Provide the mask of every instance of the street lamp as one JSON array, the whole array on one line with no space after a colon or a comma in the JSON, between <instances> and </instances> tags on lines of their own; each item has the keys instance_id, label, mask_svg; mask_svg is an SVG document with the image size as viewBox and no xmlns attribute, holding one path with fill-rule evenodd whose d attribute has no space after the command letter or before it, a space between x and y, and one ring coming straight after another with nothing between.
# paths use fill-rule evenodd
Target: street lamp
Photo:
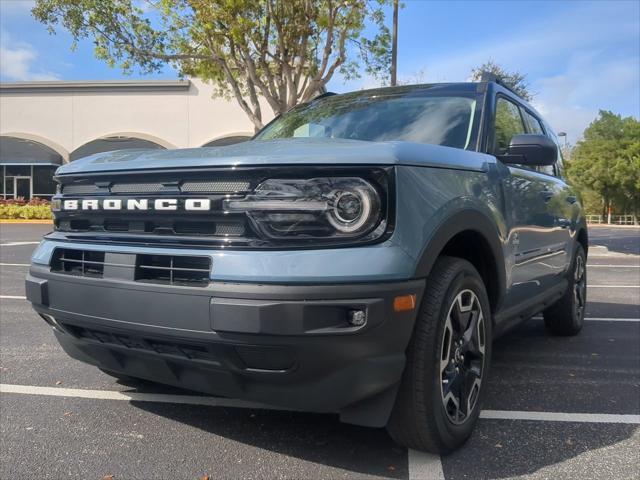
<instances>
[{"instance_id":1,"label":"street lamp","mask_svg":"<svg viewBox=\"0 0 640 480\"><path fill-rule=\"evenodd\" d=\"M556 135L558 135L558 137L564 137L564 145L566 151L567 145L567 133L565 132L560 132Z\"/></svg>"}]
</instances>

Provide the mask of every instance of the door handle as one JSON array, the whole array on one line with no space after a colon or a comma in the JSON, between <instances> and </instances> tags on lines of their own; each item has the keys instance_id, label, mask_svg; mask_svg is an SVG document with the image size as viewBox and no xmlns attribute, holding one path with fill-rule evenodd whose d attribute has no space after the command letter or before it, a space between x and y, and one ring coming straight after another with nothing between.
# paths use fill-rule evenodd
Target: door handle
<instances>
[{"instance_id":1,"label":"door handle","mask_svg":"<svg viewBox=\"0 0 640 480\"><path fill-rule=\"evenodd\" d=\"M573 204L577 202L577 197L575 196L568 196L567 198L566 196L566 200L569 204Z\"/></svg>"}]
</instances>

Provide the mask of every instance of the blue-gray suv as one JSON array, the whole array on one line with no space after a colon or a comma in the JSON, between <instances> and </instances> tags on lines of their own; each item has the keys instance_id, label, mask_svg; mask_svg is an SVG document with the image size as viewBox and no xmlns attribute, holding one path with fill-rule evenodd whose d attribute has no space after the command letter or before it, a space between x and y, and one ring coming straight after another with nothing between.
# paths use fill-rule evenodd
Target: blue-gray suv
<instances>
[{"instance_id":1,"label":"blue-gray suv","mask_svg":"<svg viewBox=\"0 0 640 480\"><path fill-rule=\"evenodd\" d=\"M548 330L559 335L575 335L583 325L586 300L587 229L578 196L565 181L560 150L552 129L531 106L497 82L408 86L322 96L275 119L249 142L223 147L165 151L131 150L102 153L62 166L55 175L60 187L52 202L56 226L35 251L26 284L28 298L69 355L117 377L136 377L216 395L292 409L338 413L342 422L386 428L396 441L410 448L447 453L467 440L479 415L489 371L493 338L521 321L541 312Z\"/></svg>"}]
</instances>

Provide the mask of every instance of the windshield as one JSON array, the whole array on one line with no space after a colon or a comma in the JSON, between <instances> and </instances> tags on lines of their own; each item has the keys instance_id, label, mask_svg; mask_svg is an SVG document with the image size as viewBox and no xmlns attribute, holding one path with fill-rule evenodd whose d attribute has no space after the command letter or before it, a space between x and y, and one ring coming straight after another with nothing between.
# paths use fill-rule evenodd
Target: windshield
<instances>
[{"instance_id":1,"label":"windshield","mask_svg":"<svg viewBox=\"0 0 640 480\"><path fill-rule=\"evenodd\" d=\"M470 143L476 102L475 98L466 96L404 95L391 94L384 95L348 94L327 97L299 106L288 112L267 126L256 138L260 140L306 137L316 137L350 139L373 141L392 141L397 140L440 145L466 149Z\"/></svg>"}]
</instances>

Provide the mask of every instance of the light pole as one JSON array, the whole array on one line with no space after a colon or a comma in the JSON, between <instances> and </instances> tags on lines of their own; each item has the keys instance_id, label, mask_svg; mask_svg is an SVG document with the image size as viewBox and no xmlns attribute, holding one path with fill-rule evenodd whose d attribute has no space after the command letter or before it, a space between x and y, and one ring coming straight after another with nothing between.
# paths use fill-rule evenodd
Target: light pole
<instances>
[{"instance_id":1,"label":"light pole","mask_svg":"<svg viewBox=\"0 0 640 480\"><path fill-rule=\"evenodd\" d=\"M567 145L567 133L565 132L560 132L556 135L558 135L558 137L564 137L564 145L566 151Z\"/></svg>"},{"instance_id":2,"label":"light pole","mask_svg":"<svg viewBox=\"0 0 640 480\"><path fill-rule=\"evenodd\" d=\"M396 86L397 82L397 47L398 25L398 0L393 0L393 15L392 38L392 50L390 82L390 86Z\"/></svg>"}]
</instances>

